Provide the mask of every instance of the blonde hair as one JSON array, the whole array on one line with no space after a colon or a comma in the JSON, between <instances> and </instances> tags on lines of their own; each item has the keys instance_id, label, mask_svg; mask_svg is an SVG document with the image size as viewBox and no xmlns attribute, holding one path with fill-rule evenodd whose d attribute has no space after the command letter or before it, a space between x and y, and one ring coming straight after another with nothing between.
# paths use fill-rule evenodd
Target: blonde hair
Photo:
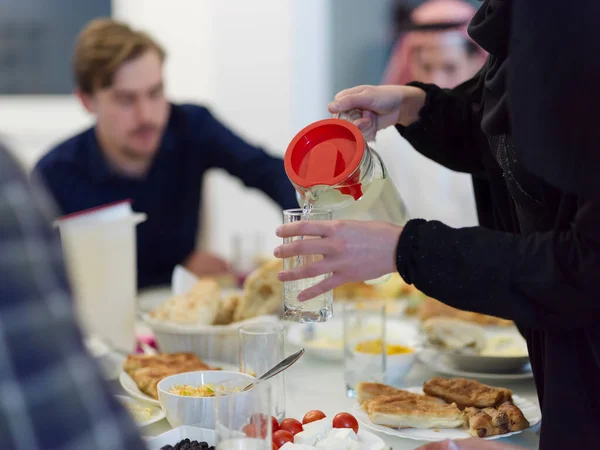
<instances>
[{"instance_id":1,"label":"blonde hair","mask_svg":"<svg viewBox=\"0 0 600 450\"><path fill-rule=\"evenodd\" d=\"M132 29L127 24L110 19L95 19L87 24L80 33L76 42L73 58L73 70L77 85L84 93L91 94L97 89L102 89L112 86L115 74L122 64L138 57L149 50L156 51L163 61L166 56L164 49L146 33Z\"/></svg>"}]
</instances>

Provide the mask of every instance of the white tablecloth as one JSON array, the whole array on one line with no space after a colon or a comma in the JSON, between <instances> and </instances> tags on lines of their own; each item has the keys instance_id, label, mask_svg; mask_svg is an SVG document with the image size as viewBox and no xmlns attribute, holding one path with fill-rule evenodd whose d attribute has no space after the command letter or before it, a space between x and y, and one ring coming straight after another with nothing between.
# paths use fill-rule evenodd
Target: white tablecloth
<instances>
[{"instance_id":1,"label":"white tablecloth","mask_svg":"<svg viewBox=\"0 0 600 450\"><path fill-rule=\"evenodd\" d=\"M286 372L286 407L287 417L293 417L300 420L307 411L314 409L320 409L328 416L332 416L339 412L345 411L350 412L355 401L346 397L342 363L336 362L330 362L314 359L308 353ZM514 393L531 401L538 404L535 388L532 379L515 383L501 383L502 386L512 389ZM421 386L423 382L436 375L417 362L404 381L405 386ZM539 445L539 438L535 432L529 430L502 440L531 449L537 449ZM426 443L417 441L399 438L383 434L378 435L394 450L405 450L418 448ZM142 435L152 437L172 429L166 419L142 429ZM289 348L290 352L297 349Z\"/></svg>"}]
</instances>

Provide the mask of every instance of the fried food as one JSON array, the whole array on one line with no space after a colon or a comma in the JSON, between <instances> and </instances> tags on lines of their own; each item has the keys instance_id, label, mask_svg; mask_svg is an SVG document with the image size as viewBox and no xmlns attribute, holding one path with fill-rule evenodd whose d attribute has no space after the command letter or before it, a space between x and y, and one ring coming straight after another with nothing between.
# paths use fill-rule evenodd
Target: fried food
<instances>
[{"instance_id":1,"label":"fried food","mask_svg":"<svg viewBox=\"0 0 600 450\"><path fill-rule=\"evenodd\" d=\"M486 345L486 339L485 334L481 326L460 319L447 317L435 317L425 320L422 326L429 342L434 345L450 350L471 350L477 352L481 351Z\"/></svg>"},{"instance_id":2,"label":"fried food","mask_svg":"<svg viewBox=\"0 0 600 450\"><path fill-rule=\"evenodd\" d=\"M157 384L163 379L169 376L181 373L206 370L217 370L207 365L199 358L195 355L190 353L177 353L173 354L143 355L129 355L124 363L123 369L129 374L140 390L142 392L158 400Z\"/></svg>"},{"instance_id":3,"label":"fried food","mask_svg":"<svg viewBox=\"0 0 600 450\"><path fill-rule=\"evenodd\" d=\"M397 428L418 428L422 429L435 428L458 428L465 425L465 417L455 404L448 404L440 403L435 399L427 396L403 391L406 393L401 395L382 396L366 401L364 405L370 419L374 424Z\"/></svg>"},{"instance_id":4,"label":"fried food","mask_svg":"<svg viewBox=\"0 0 600 450\"><path fill-rule=\"evenodd\" d=\"M206 278L200 280L193 286L191 290L182 295L173 296L163 304L151 311L149 315L154 319L185 324L211 325L214 321L217 315L220 301L220 289L218 283L213 279Z\"/></svg>"},{"instance_id":5,"label":"fried food","mask_svg":"<svg viewBox=\"0 0 600 450\"><path fill-rule=\"evenodd\" d=\"M233 317L235 322L252 318L263 315L272 314L278 311L282 305L283 291L283 283L277 279L277 275L283 268L283 262L279 259L274 259L264 264L248 276L244 283L243 294L239 301Z\"/></svg>"},{"instance_id":6,"label":"fried food","mask_svg":"<svg viewBox=\"0 0 600 450\"><path fill-rule=\"evenodd\" d=\"M433 317L451 317L485 326L510 326L515 324L511 321L500 318L462 310L456 309L429 297L422 301L418 308L417 316L423 321L424 321Z\"/></svg>"},{"instance_id":7,"label":"fried food","mask_svg":"<svg viewBox=\"0 0 600 450\"><path fill-rule=\"evenodd\" d=\"M509 389L503 388L497 388L485 385L477 381L460 378L447 379L439 377L435 377L425 383L423 387L425 394L440 398L449 403L455 403L461 409L468 407L475 407L479 408L494 407L498 406L507 401L512 401L512 393Z\"/></svg>"},{"instance_id":8,"label":"fried food","mask_svg":"<svg viewBox=\"0 0 600 450\"><path fill-rule=\"evenodd\" d=\"M511 432L520 431L529 428L530 424L524 415L520 408L510 402L505 402L498 407L498 410L506 414L508 421L509 431Z\"/></svg>"}]
</instances>

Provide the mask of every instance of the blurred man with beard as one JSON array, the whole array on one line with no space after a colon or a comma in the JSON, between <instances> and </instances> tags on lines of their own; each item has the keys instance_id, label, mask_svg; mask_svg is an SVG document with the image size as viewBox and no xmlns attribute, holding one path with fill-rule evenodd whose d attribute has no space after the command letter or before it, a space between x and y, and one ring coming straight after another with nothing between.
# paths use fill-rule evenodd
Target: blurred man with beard
<instances>
[{"instance_id":1,"label":"blurred man with beard","mask_svg":"<svg viewBox=\"0 0 600 450\"><path fill-rule=\"evenodd\" d=\"M138 263L138 284L140 288L168 283L175 265L182 264L198 275L216 275L228 272L228 264L216 256L196 249L203 175L210 168L221 168L238 178L247 186L261 190L284 209L298 206L293 188L286 175L282 160L271 156L262 149L250 145L230 131L205 108L197 105L179 105L170 103L165 96L163 80L163 66L165 51L151 37L124 24L110 19L98 19L87 25L80 34L74 50L73 67L77 87L76 94L87 111L96 116L95 126L61 143L42 158L37 165L35 173L41 177L55 198L63 214L70 214L109 203L130 199L134 210L148 214L148 220L138 227L137 245Z\"/></svg>"}]
</instances>

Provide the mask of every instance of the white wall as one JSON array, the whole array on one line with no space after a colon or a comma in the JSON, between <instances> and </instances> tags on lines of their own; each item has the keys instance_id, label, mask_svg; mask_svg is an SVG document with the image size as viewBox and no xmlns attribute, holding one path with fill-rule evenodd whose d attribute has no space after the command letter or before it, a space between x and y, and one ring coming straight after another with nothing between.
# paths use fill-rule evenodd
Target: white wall
<instances>
[{"instance_id":1,"label":"white wall","mask_svg":"<svg viewBox=\"0 0 600 450\"><path fill-rule=\"evenodd\" d=\"M329 94L327 61L328 53L327 23L330 2L321 0L286 1L270 0L113 0L114 16L149 32L165 46L169 54L166 66L167 92L173 100L207 103L218 117L252 142L263 145L273 152L282 155L287 144L298 130L310 122L325 117ZM30 166L54 143L89 125L92 121L72 97L34 97L18 98L0 97L0 133L5 133L23 161ZM279 242L272 232L281 221L279 209L261 194L244 189L239 182L222 173L211 173L207 180L204 232L205 246L227 257L230 251L230 234L242 230L263 230L267 239L265 245L267 252Z\"/></svg>"}]
</instances>

